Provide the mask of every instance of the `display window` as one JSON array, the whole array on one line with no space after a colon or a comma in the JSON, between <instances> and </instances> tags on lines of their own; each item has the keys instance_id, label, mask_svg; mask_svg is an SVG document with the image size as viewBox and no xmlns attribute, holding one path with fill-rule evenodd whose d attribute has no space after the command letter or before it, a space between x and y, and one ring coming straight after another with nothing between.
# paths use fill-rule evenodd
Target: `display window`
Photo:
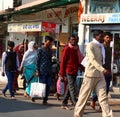
<instances>
[{"instance_id":1,"label":"display window","mask_svg":"<svg viewBox=\"0 0 120 117\"><path fill-rule=\"evenodd\" d=\"M120 12L120 0L105 0L107 1L103 0L99 0L101 1L95 0L90 0L90 7L89 12L92 13L116 13Z\"/></svg>"}]
</instances>

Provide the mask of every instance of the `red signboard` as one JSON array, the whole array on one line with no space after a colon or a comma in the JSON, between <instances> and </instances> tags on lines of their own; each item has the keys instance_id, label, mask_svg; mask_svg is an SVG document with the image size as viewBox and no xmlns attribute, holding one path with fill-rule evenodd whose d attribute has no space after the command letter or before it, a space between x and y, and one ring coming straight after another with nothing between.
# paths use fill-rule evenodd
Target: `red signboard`
<instances>
[{"instance_id":1,"label":"red signboard","mask_svg":"<svg viewBox=\"0 0 120 117\"><path fill-rule=\"evenodd\" d=\"M43 22L42 23L42 27L41 31L44 32L56 32L56 24L55 23Z\"/></svg>"}]
</instances>

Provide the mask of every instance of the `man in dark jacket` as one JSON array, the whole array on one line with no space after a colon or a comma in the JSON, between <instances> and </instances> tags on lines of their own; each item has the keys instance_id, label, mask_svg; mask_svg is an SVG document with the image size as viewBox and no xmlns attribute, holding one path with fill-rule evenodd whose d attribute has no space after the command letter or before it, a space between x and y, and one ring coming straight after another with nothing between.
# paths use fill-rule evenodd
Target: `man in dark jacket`
<instances>
[{"instance_id":1,"label":"man in dark jacket","mask_svg":"<svg viewBox=\"0 0 120 117\"><path fill-rule=\"evenodd\" d=\"M15 45L13 41L8 41L8 46L7 51L3 52L2 57L2 76L6 76L4 75L6 74L8 81L8 82L5 87L2 91L2 93L6 98L6 94L5 94L7 90L8 88L10 93L11 99L15 99L14 94L14 92L12 86L15 75L16 70L19 69L19 65L18 58L16 52L13 51L14 45Z\"/></svg>"}]
</instances>

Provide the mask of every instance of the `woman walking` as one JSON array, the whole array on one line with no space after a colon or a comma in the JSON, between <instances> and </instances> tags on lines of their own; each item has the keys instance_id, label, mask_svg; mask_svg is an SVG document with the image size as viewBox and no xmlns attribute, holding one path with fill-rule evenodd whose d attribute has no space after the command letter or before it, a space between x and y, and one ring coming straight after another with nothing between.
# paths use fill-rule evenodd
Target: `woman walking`
<instances>
[{"instance_id":1,"label":"woman walking","mask_svg":"<svg viewBox=\"0 0 120 117\"><path fill-rule=\"evenodd\" d=\"M36 66L36 61L37 53L35 41L30 41L32 42L29 42L28 46L28 50L24 53L23 58L21 64L21 72L23 68L23 74L25 77L27 84L25 91L26 91L24 95L25 97L29 97L30 95L30 91L31 83L36 81L37 79L36 74L35 76Z\"/></svg>"}]
</instances>

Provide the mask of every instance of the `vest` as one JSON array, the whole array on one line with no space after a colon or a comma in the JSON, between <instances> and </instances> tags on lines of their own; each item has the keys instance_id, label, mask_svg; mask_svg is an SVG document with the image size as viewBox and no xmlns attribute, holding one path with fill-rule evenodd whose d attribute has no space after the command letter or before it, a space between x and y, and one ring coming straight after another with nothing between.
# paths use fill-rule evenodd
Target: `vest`
<instances>
[{"instance_id":1,"label":"vest","mask_svg":"<svg viewBox=\"0 0 120 117\"><path fill-rule=\"evenodd\" d=\"M16 63L16 52L12 51L8 52L7 50L6 52L7 56L5 62L5 71L16 71L17 66Z\"/></svg>"}]
</instances>

